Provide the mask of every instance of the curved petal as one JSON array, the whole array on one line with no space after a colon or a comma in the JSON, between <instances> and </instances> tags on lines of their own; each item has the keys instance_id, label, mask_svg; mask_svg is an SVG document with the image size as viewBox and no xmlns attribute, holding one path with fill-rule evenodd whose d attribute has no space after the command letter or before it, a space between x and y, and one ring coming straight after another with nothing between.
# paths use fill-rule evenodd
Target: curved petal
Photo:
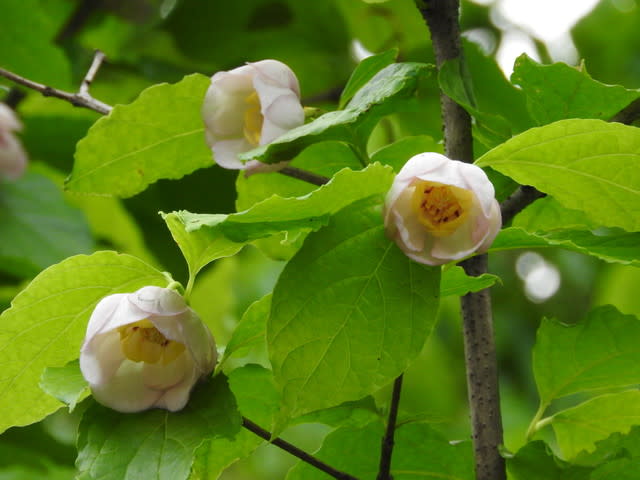
<instances>
[{"instance_id":1,"label":"curved petal","mask_svg":"<svg viewBox=\"0 0 640 480\"><path fill-rule=\"evenodd\" d=\"M261 103L263 107L262 113L264 118L263 123L260 142L261 145L269 143L288 131L304 124L304 110L298 98L289 91L276 98L265 108L261 97Z\"/></svg>"},{"instance_id":2,"label":"curved petal","mask_svg":"<svg viewBox=\"0 0 640 480\"><path fill-rule=\"evenodd\" d=\"M267 59L261 61L250 63L247 66L251 68L255 71L256 77L261 77L262 81L271 83L273 85L277 85L292 90L299 98L300 94L299 82L293 71L285 64L279 61L271 59Z\"/></svg>"},{"instance_id":3,"label":"curved petal","mask_svg":"<svg viewBox=\"0 0 640 480\"><path fill-rule=\"evenodd\" d=\"M14 112L10 107L3 103L0 103L0 130L9 131L19 131L22 129L22 125Z\"/></svg>"},{"instance_id":4,"label":"curved petal","mask_svg":"<svg viewBox=\"0 0 640 480\"><path fill-rule=\"evenodd\" d=\"M191 370L190 375L184 378L182 382L165 391L161 397L155 402L154 406L160 408L175 412L184 408L190 396L191 391L198 379L198 377L195 370Z\"/></svg>"},{"instance_id":5,"label":"curved petal","mask_svg":"<svg viewBox=\"0 0 640 480\"><path fill-rule=\"evenodd\" d=\"M26 169L27 163L27 156L20 141L9 131L3 133L0 129L0 175L11 180L16 180L23 174Z\"/></svg>"},{"instance_id":6,"label":"curved petal","mask_svg":"<svg viewBox=\"0 0 640 480\"><path fill-rule=\"evenodd\" d=\"M144 363L142 370L142 380L145 386L152 389L163 391L169 389L182 382L186 377L190 377L194 366L188 353L185 351L173 361L165 365Z\"/></svg>"},{"instance_id":7,"label":"curved petal","mask_svg":"<svg viewBox=\"0 0 640 480\"><path fill-rule=\"evenodd\" d=\"M125 359L120 346L120 338L118 332L113 331L95 336L92 340L84 345L80 354L80 369L85 379L91 384L100 384L108 381L113 377L120 366Z\"/></svg>"},{"instance_id":8,"label":"curved petal","mask_svg":"<svg viewBox=\"0 0 640 480\"><path fill-rule=\"evenodd\" d=\"M502 220L500 206L498 202L494 199L491 209L488 221L489 223L487 231L487 234L478 248L478 253L483 253L487 251L495 239L500 230L502 226Z\"/></svg>"},{"instance_id":9,"label":"curved petal","mask_svg":"<svg viewBox=\"0 0 640 480\"><path fill-rule=\"evenodd\" d=\"M148 388L144 384L142 380L142 370L144 366L142 362L138 363L126 360L121 365L117 372L108 382L90 385L94 398L101 404L118 411L126 413L145 410L154 406L158 399L162 396L163 392Z\"/></svg>"},{"instance_id":10,"label":"curved petal","mask_svg":"<svg viewBox=\"0 0 640 480\"><path fill-rule=\"evenodd\" d=\"M212 149L214 156L214 161L223 168L240 170L244 168L244 165L237 155L240 153L250 150L252 147L243 136L242 138L230 140L224 140L218 141L213 145Z\"/></svg>"},{"instance_id":11,"label":"curved petal","mask_svg":"<svg viewBox=\"0 0 640 480\"><path fill-rule=\"evenodd\" d=\"M89 320L84 342L82 347L82 351L95 335L107 332L125 324L132 323L146 318L148 314L136 308L127 301L128 294L114 294L103 298L98 303L94 309Z\"/></svg>"},{"instance_id":12,"label":"curved petal","mask_svg":"<svg viewBox=\"0 0 640 480\"><path fill-rule=\"evenodd\" d=\"M187 311L188 308L182 296L175 291L170 289L153 286L146 286L133 293L126 296L130 302L141 310L150 314L163 316L176 315Z\"/></svg>"}]
</instances>

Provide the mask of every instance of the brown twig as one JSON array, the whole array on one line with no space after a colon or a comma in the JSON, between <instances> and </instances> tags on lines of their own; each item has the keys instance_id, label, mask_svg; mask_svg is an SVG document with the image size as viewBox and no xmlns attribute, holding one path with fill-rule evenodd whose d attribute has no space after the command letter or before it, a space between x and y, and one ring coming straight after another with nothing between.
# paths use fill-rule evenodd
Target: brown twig
<instances>
[{"instance_id":1,"label":"brown twig","mask_svg":"<svg viewBox=\"0 0 640 480\"><path fill-rule=\"evenodd\" d=\"M403 375L400 375L394 382L391 402L385 434L382 440L380 460L378 475L376 480L392 480L393 477L390 475L392 454L394 446L394 436L396 427L399 404L400 396L402 387Z\"/></svg>"},{"instance_id":2,"label":"brown twig","mask_svg":"<svg viewBox=\"0 0 640 480\"><path fill-rule=\"evenodd\" d=\"M105 115L110 113L112 107L92 97L88 92L88 87L96 73L104 57L101 52L98 51L86 76L78 93L71 93L38 83L23 77L0 67L0 76L4 77L18 84L39 92L44 96L48 96L58 98L66 101L77 107L81 107L89 109Z\"/></svg>"},{"instance_id":3,"label":"brown twig","mask_svg":"<svg viewBox=\"0 0 640 480\"><path fill-rule=\"evenodd\" d=\"M476 476L477 480L504 480L506 476L505 463L498 450L503 441L496 354L492 320L491 301L488 289L463 296L461 302L466 369ZM418 4L429 28L438 68L446 61L462 57L458 19L459 0L424 0ZM444 138L447 155L451 158L468 162L473 162L471 121L467 111L441 92L441 107L444 126ZM478 276L488 271L487 254L473 257L461 263L467 275Z\"/></svg>"},{"instance_id":4,"label":"brown twig","mask_svg":"<svg viewBox=\"0 0 640 480\"><path fill-rule=\"evenodd\" d=\"M500 204L503 226L508 225L515 216L525 208L536 200L547 195L539 191L535 187L529 186L520 186L505 200Z\"/></svg>"},{"instance_id":5,"label":"brown twig","mask_svg":"<svg viewBox=\"0 0 640 480\"><path fill-rule=\"evenodd\" d=\"M305 462L311 465L338 480L358 480L357 478L346 473L340 471L323 462L312 455L279 438L272 439L270 432L264 429L245 417L242 417L242 426L258 436Z\"/></svg>"},{"instance_id":6,"label":"brown twig","mask_svg":"<svg viewBox=\"0 0 640 480\"><path fill-rule=\"evenodd\" d=\"M321 186L329 182L331 180L329 178L316 174L312 172L300 169L296 167L287 166L278 171L281 174L319 186Z\"/></svg>"}]
</instances>

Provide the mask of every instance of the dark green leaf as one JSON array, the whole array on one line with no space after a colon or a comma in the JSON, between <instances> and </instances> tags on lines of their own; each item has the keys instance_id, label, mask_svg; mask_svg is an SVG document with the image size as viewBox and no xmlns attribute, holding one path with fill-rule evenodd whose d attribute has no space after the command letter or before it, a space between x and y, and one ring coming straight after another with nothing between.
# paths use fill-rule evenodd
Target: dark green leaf
<instances>
[{"instance_id":1,"label":"dark green leaf","mask_svg":"<svg viewBox=\"0 0 640 480\"><path fill-rule=\"evenodd\" d=\"M426 152L431 152L444 153L443 145L427 135L405 137L396 142L386 146L376 151L371 157L371 162L378 162L384 165L390 165L397 173L410 158L418 154Z\"/></svg>"},{"instance_id":2,"label":"dark green leaf","mask_svg":"<svg viewBox=\"0 0 640 480\"><path fill-rule=\"evenodd\" d=\"M440 287L440 296L443 297L453 295L460 296L470 292L476 292L490 287L500 280L498 276L485 273L476 277L467 276L462 267L457 266L453 266L443 271Z\"/></svg>"},{"instance_id":3,"label":"dark green leaf","mask_svg":"<svg viewBox=\"0 0 640 480\"><path fill-rule=\"evenodd\" d=\"M73 411L76 405L83 399L89 395L89 387L80 370L79 361L75 360L62 367L50 367L45 369L40 380L40 387L47 393L68 405L69 411Z\"/></svg>"},{"instance_id":4,"label":"dark green leaf","mask_svg":"<svg viewBox=\"0 0 640 480\"><path fill-rule=\"evenodd\" d=\"M346 104L350 101L357 91L361 88L377 73L381 70L394 62L398 54L398 49L391 49L376 55L368 57L361 61L353 72L342 92L339 103L339 108L344 108Z\"/></svg>"},{"instance_id":5,"label":"dark green leaf","mask_svg":"<svg viewBox=\"0 0 640 480\"><path fill-rule=\"evenodd\" d=\"M219 365L222 366L230 356L244 352L256 345L261 345L266 343L266 325L271 306L271 293L261 299L253 303L245 312L240 322L233 332L233 335L225 348L224 355Z\"/></svg>"}]
</instances>

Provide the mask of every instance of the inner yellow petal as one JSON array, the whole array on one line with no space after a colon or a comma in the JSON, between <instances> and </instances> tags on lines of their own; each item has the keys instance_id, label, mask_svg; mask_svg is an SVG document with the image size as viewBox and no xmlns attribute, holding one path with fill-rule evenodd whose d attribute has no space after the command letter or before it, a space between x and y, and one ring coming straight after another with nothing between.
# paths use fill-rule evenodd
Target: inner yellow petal
<instances>
[{"instance_id":1,"label":"inner yellow petal","mask_svg":"<svg viewBox=\"0 0 640 480\"><path fill-rule=\"evenodd\" d=\"M134 323L129 324L119 328L120 340L122 351L126 358L135 362L143 362L152 364L159 363L165 365L175 360L185 349L184 344L166 338L153 324L150 320L145 319Z\"/></svg>"},{"instance_id":2,"label":"inner yellow petal","mask_svg":"<svg viewBox=\"0 0 640 480\"><path fill-rule=\"evenodd\" d=\"M421 224L425 226L428 232L437 237L444 237L452 234L462 224L466 221L473 203L473 195L471 191L459 187L426 181L420 181L415 184L415 188L412 199L412 206Z\"/></svg>"},{"instance_id":3,"label":"inner yellow petal","mask_svg":"<svg viewBox=\"0 0 640 480\"><path fill-rule=\"evenodd\" d=\"M245 139L253 146L258 146L260 141L263 123L263 116L261 112L261 107L259 98L257 92L253 91L245 100L247 107L244 114L244 129L243 131Z\"/></svg>"}]
</instances>

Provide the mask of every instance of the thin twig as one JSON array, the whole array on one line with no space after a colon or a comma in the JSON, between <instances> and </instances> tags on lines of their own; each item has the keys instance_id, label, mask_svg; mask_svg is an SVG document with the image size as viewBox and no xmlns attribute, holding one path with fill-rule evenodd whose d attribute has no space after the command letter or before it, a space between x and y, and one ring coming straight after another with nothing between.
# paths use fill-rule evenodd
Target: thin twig
<instances>
[{"instance_id":1,"label":"thin twig","mask_svg":"<svg viewBox=\"0 0 640 480\"><path fill-rule=\"evenodd\" d=\"M84 96L79 93L72 93L64 91L32 81L0 67L0 76L4 77L18 84L39 92L44 96L48 96L58 98L66 101L75 106L89 109L105 115L110 113L112 107L88 95Z\"/></svg>"},{"instance_id":2,"label":"thin twig","mask_svg":"<svg viewBox=\"0 0 640 480\"><path fill-rule=\"evenodd\" d=\"M286 451L292 455L309 464L338 480L358 480L357 478L334 468L321 461L312 455L279 438L272 439L270 432L264 429L245 417L242 417L242 426L256 435Z\"/></svg>"},{"instance_id":3,"label":"thin twig","mask_svg":"<svg viewBox=\"0 0 640 480\"><path fill-rule=\"evenodd\" d=\"M316 174L312 172L300 169L296 167L287 166L278 171L281 174L319 186L324 185L330 181L330 179L326 177Z\"/></svg>"},{"instance_id":4,"label":"thin twig","mask_svg":"<svg viewBox=\"0 0 640 480\"><path fill-rule=\"evenodd\" d=\"M611 122L617 122L629 125L636 120L640 118L640 99L637 99L631 103L623 109L610 119Z\"/></svg>"},{"instance_id":5,"label":"thin twig","mask_svg":"<svg viewBox=\"0 0 640 480\"><path fill-rule=\"evenodd\" d=\"M79 94L86 97L86 96L90 97L89 90L90 86L103 62L105 60L105 56L103 52L99 50L95 50L94 57L90 66L80 86Z\"/></svg>"},{"instance_id":6,"label":"thin twig","mask_svg":"<svg viewBox=\"0 0 640 480\"><path fill-rule=\"evenodd\" d=\"M477 480L504 480L506 476L505 462L498 450L503 441L496 354L492 320L491 300L488 289L462 296L461 303L466 369L476 476ZM418 5L429 28L438 68L447 60L458 59L462 57L458 19L459 0L422 0ZM450 158L469 162L473 161L471 121L467 112L450 98L441 92L441 104L446 152ZM468 275L477 276L488 271L487 254L473 257L461 263Z\"/></svg>"},{"instance_id":7,"label":"thin twig","mask_svg":"<svg viewBox=\"0 0 640 480\"><path fill-rule=\"evenodd\" d=\"M382 440L380 462L379 470L377 480L392 480L393 478L390 474L391 466L391 462L394 445L394 437L396 426L398 411L400 396L402 387L403 375L399 375L394 382L392 396L388 418L385 434Z\"/></svg>"},{"instance_id":8,"label":"thin twig","mask_svg":"<svg viewBox=\"0 0 640 480\"><path fill-rule=\"evenodd\" d=\"M539 191L535 187L529 186L520 186L506 199L500 205L502 216L502 221L504 226L508 225L515 216L525 208L536 200L547 195Z\"/></svg>"}]
</instances>

